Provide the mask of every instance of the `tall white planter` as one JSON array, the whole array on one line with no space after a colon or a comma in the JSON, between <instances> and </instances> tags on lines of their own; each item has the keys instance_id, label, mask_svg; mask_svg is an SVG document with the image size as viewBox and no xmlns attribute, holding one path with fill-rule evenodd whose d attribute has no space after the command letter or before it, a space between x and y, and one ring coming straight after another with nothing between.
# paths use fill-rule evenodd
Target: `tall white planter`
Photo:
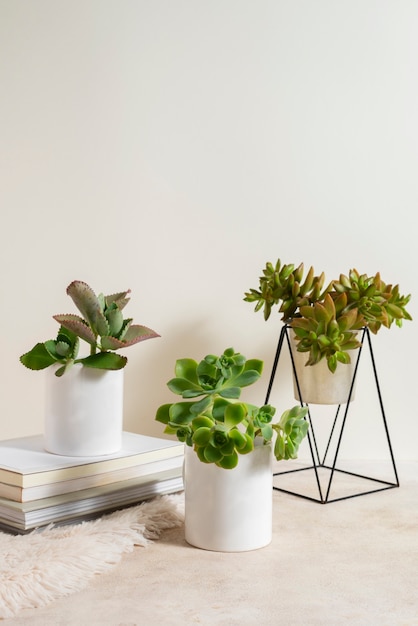
<instances>
[{"instance_id":1,"label":"tall white planter","mask_svg":"<svg viewBox=\"0 0 418 626\"><path fill-rule=\"evenodd\" d=\"M112 371L89 368L79 365L75 365L61 377L55 377L55 367L46 369L46 396L44 442L45 449L52 453L69 456L101 456L117 452L122 445L123 411L123 370Z\"/></svg>"},{"instance_id":2,"label":"tall white planter","mask_svg":"<svg viewBox=\"0 0 418 626\"><path fill-rule=\"evenodd\" d=\"M273 485L272 452L271 445L257 445L254 450L248 454L240 456L237 467L231 470L222 469L213 464L202 463L191 447L185 446L184 478L185 490L185 538L188 543L196 547L208 550L224 552L248 551L264 547L272 541L272 505Z\"/></svg>"},{"instance_id":3,"label":"tall white planter","mask_svg":"<svg viewBox=\"0 0 418 626\"><path fill-rule=\"evenodd\" d=\"M290 330L290 338L292 353L302 398L305 403L322 404L322 405L341 404L347 403L358 354L358 350L350 351L351 359L351 364L338 364L334 374L329 369L325 358L313 366L305 366L309 354L305 352L298 352L296 349L296 344L293 330ZM296 400L300 400L295 378L293 377L294 396ZM349 401L353 401L355 396L355 385L354 387Z\"/></svg>"}]
</instances>

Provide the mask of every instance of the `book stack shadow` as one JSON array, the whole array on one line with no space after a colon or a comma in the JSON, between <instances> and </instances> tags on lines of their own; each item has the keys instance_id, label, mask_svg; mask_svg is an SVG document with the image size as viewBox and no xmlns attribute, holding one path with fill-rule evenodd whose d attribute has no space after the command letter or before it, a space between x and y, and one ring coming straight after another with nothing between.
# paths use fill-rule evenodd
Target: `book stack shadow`
<instances>
[{"instance_id":1,"label":"book stack shadow","mask_svg":"<svg viewBox=\"0 0 418 626\"><path fill-rule=\"evenodd\" d=\"M58 525L92 519L102 514L127 507L159 495L175 493L183 490L182 474L184 455L184 443L124 431L122 449L115 454L97 457L76 457L60 456L46 452L43 447L43 435L37 435L13 439L0 442L0 530L18 534L24 534L52 523Z\"/></svg>"}]
</instances>

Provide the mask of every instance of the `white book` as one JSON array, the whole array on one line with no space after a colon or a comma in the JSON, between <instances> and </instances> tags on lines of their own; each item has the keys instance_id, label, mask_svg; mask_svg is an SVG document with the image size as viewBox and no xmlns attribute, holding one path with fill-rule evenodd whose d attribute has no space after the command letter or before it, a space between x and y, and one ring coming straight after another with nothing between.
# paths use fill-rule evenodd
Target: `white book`
<instances>
[{"instance_id":1,"label":"white book","mask_svg":"<svg viewBox=\"0 0 418 626\"><path fill-rule=\"evenodd\" d=\"M100 513L128 506L158 495L177 492L183 490L183 481L181 473L177 468L152 475L118 483L118 488L112 485L89 489L78 492L78 498L75 493L62 495L26 503L20 503L0 498L0 524L4 527L9 527L18 531L25 531L54 522L72 521L94 513Z\"/></svg>"},{"instance_id":2,"label":"white book","mask_svg":"<svg viewBox=\"0 0 418 626\"><path fill-rule=\"evenodd\" d=\"M160 472L171 469L182 469L184 457L181 455L147 463L140 464L107 472L98 473L67 480L25 487L0 483L0 498L4 498L18 502L28 502L66 493L75 492L94 487L98 487L144 476L148 476Z\"/></svg>"},{"instance_id":3,"label":"white book","mask_svg":"<svg viewBox=\"0 0 418 626\"><path fill-rule=\"evenodd\" d=\"M46 451L43 446L43 435L37 435L13 439L0 442L0 482L25 488L37 485L42 485L104 473L184 455L184 444L177 441L132 433L124 431L121 450L114 454L96 457L71 457L52 454Z\"/></svg>"}]
</instances>

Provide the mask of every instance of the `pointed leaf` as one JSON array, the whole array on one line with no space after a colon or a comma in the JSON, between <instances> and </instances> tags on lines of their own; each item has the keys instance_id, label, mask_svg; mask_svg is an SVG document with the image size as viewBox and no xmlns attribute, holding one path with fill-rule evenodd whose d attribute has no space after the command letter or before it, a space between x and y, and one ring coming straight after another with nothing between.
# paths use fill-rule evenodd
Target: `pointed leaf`
<instances>
[{"instance_id":1,"label":"pointed leaf","mask_svg":"<svg viewBox=\"0 0 418 626\"><path fill-rule=\"evenodd\" d=\"M107 322L102 310L100 302L93 290L85 282L75 280L67 288L67 293L72 299L74 303L82 314L86 322L90 325L94 332L102 336L109 334Z\"/></svg>"},{"instance_id":2,"label":"pointed leaf","mask_svg":"<svg viewBox=\"0 0 418 626\"><path fill-rule=\"evenodd\" d=\"M131 292L130 288L129 290L105 296L104 298L107 308L113 303L117 304L117 307L121 310L126 306L130 299L126 296Z\"/></svg>"},{"instance_id":3,"label":"pointed leaf","mask_svg":"<svg viewBox=\"0 0 418 626\"><path fill-rule=\"evenodd\" d=\"M104 350L114 350L128 347L151 338L159 337L160 335L154 331L146 327L138 325L131 325L126 332L123 340L118 339L107 335L101 337L101 345Z\"/></svg>"},{"instance_id":4,"label":"pointed leaf","mask_svg":"<svg viewBox=\"0 0 418 626\"><path fill-rule=\"evenodd\" d=\"M77 315L71 314L65 314L63 315L54 315L53 318L64 328L70 331L88 343L92 345L96 345L96 337L91 329L81 317Z\"/></svg>"},{"instance_id":5,"label":"pointed leaf","mask_svg":"<svg viewBox=\"0 0 418 626\"><path fill-rule=\"evenodd\" d=\"M41 370L46 368L56 362L56 360L49 352L45 347L44 343L37 343L31 350L20 357L21 363L26 367L33 370Z\"/></svg>"}]
</instances>

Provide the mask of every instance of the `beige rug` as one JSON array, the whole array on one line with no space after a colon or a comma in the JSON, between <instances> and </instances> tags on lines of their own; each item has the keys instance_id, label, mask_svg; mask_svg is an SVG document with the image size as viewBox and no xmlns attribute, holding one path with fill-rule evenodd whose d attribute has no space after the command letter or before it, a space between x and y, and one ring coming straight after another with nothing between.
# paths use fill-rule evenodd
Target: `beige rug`
<instances>
[{"instance_id":1,"label":"beige rug","mask_svg":"<svg viewBox=\"0 0 418 626\"><path fill-rule=\"evenodd\" d=\"M15 536L0 532L0 619L13 617L22 609L43 607L57 599L85 588L96 575L107 571L119 563L124 553L131 552L135 546L146 546L159 537L163 530L180 526L183 521L183 494L174 494L160 497L131 508L113 513L96 520L68 526L49 527L40 532L33 532L27 535Z\"/></svg>"}]
</instances>

